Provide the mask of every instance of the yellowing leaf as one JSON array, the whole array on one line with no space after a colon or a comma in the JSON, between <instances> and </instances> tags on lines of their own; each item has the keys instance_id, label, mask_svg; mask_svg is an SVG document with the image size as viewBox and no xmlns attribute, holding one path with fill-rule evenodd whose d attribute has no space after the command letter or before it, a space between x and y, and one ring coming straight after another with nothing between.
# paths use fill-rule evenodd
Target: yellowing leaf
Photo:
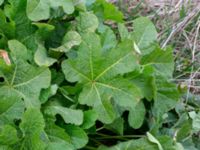
<instances>
[{"instance_id":1,"label":"yellowing leaf","mask_svg":"<svg viewBox=\"0 0 200 150\"><path fill-rule=\"evenodd\" d=\"M10 60L7 52L3 50L0 50L0 58L1 56L7 65L11 65L11 61Z\"/></svg>"}]
</instances>

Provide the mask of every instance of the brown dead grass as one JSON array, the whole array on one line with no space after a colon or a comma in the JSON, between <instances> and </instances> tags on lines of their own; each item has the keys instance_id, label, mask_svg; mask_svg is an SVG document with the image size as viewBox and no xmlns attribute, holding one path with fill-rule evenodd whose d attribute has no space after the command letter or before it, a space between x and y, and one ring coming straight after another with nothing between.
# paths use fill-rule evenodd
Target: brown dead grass
<instances>
[{"instance_id":1,"label":"brown dead grass","mask_svg":"<svg viewBox=\"0 0 200 150\"><path fill-rule=\"evenodd\" d=\"M200 94L200 30L199 32L200 24L200 0L113 0L111 1L119 5L126 15L127 18L134 18L135 15L139 15L148 16L155 23L159 33L159 40L163 48L167 45L172 45L174 48L174 52L176 60L175 72L174 76L176 83L183 84L188 86L188 95L190 91L191 92L196 94ZM182 11L182 17L179 16Z\"/></svg>"}]
</instances>

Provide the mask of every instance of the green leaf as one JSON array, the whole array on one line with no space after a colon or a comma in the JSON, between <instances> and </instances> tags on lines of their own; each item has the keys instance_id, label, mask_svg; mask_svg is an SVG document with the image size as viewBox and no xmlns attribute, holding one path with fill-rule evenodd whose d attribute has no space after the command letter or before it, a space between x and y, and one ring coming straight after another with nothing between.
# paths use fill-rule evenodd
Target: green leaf
<instances>
[{"instance_id":1,"label":"green leaf","mask_svg":"<svg viewBox=\"0 0 200 150\"><path fill-rule=\"evenodd\" d=\"M7 39L6 36L2 33L0 31L0 48L2 48L2 50L7 43Z\"/></svg>"},{"instance_id":2,"label":"green leaf","mask_svg":"<svg viewBox=\"0 0 200 150\"><path fill-rule=\"evenodd\" d=\"M83 112L80 110L76 110L60 106L48 106L45 111L49 114L53 115L54 117L57 114L61 115L65 122L65 123L69 123L77 125L81 125L83 122Z\"/></svg>"},{"instance_id":3,"label":"green leaf","mask_svg":"<svg viewBox=\"0 0 200 150\"><path fill-rule=\"evenodd\" d=\"M180 125L182 126L178 129L177 133L176 138L178 142L182 142L183 141L189 137L192 131L192 124L190 120L189 120L185 121L185 122Z\"/></svg>"},{"instance_id":4,"label":"green leaf","mask_svg":"<svg viewBox=\"0 0 200 150\"><path fill-rule=\"evenodd\" d=\"M135 129L137 129L141 127L145 118L145 114L146 112L145 107L142 101L140 101L134 108L130 109L130 113L129 114L128 119L130 126L134 128Z\"/></svg>"},{"instance_id":5,"label":"green leaf","mask_svg":"<svg viewBox=\"0 0 200 150\"><path fill-rule=\"evenodd\" d=\"M2 5L4 1L5 0L0 0L0 5Z\"/></svg>"},{"instance_id":6,"label":"green leaf","mask_svg":"<svg viewBox=\"0 0 200 150\"><path fill-rule=\"evenodd\" d=\"M16 59L14 60L19 59L27 60L28 56L28 54L26 46L25 46L20 42L16 40L11 40L9 41L8 42L8 46L11 52L11 55Z\"/></svg>"},{"instance_id":7,"label":"green leaf","mask_svg":"<svg viewBox=\"0 0 200 150\"><path fill-rule=\"evenodd\" d=\"M193 119L192 124L193 131L196 133L200 131L199 122L200 124L200 112L196 114L192 119Z\"/></svg>"},{"instance_id":8,"label":"green leaf","mask_svg":"<svg viewBox=\"0 0 200 150\"><path fill-rule=\"evenodd\" d=\"M43 116L40 111L36 108L31 108L27 110L26 111L23 116L22 121L20 124L20 128L23 134L23 140L21 144L21 148L19 149L26 149L39 150L44 150L46 146L45 141L45 134L44 130L45 124L43 117Z\"/></svg>"},{"instance_id":9,"label":"green leaf","mask_svg":"<svg viewBox=\"0 0 200 150\"><path fill-rule=\"evenodd\" d=\"M123 135L124 129L124 119L122 118L118 118L114 120L111 124L105 125L105 128L110 130L120 135Z\"/></svg>"},{"instance_id":10,"label":"green leaf","mask_svg":"<svg viewBox=\"0 0 200 150\"><path fill-rule=\"evenodd\" d=\"M36 21L48 19L50 17L49 2L50 1L38 0L40 1L36 0L27 0L27 8L26 10L28 18L33 21Z\"/></svg>"},{"instance_id":11,"label":"green leaf","mask_svg":"<svg viewBox=\"0 0 200 150\"><path fill-rule=\"evenodd\" d=\"M96 0L96 3L95 1L93 9L96 15L104 20L110 20L118 22L123 22L123 19L124 17L122 12L118 10L118 8L114 5L109 2L108 2L105 0Z\"/></svg>"},{"instance_id":12,"label":"green leaf","mask_svg":"<svg viewBox=\"0 0 200 150\"><path fill-rule=\"evenodd\" d=\"M43 67L39 68L34 67L23 61L19 61L14 65L10 66L7 70L0 70L0 75L2 71L2 75L5 81L4 85L4 88L7 88L11 95L16 95L22 99L24 99L25 105L27 107L41 106L40 105L39 96L42 88L48 88L50 85L50 81L51 75L49 69ZM5 99L6 99L10 98L8 96L10 95L5 95Z\"/></svg>"},{"instance_id":13,"label":"green leaf","mask_svg":"<svg viewBox=\"0 0 200 150\"><path fill-rule=\"evenodd\" d=\"M62 7L64 12L67 14L72 14L74 11L74 7L73 0L58 0L60 1L49 0L50 4L51 9L52 8L55 8Z\"/></svg>"},{"instance_id":14,"label":"green leaf","mask_svg":"<svg viewBox=\"0 0 200 150\"><path fill-rule=\"evenodd\" d=\"M45 48L41 43L40 45L39 43L38 48L34 56L34 59L37 65L39 66L43 66L48 67L54 64L57 60L53 58L49 57L48 58L47 52Z\"/></svg>"},{"instance_id":15,"label":"green leaf","mask_svg":"<svg viewBox=\"0 0 200 150\"><path fill-rule=\"evenodd\" d=\"M75 148L78 149L82 148L88 143L88 139L87 134L83 131L85 130L83 130L79 127L72 125L67 125L65 128L67 133L70 135L71 141Z\"/></svg>"},{"instance_id":16,"label":"green leaf","mask_svg":"<svg viewBox=\"0 0 200 150\"><path fill-rule=\"evenodd\" d=\"M24 103L21 99L20 95L12 90L11 91L9 87L0 87L0 124L6 124L8 123L13 124L14 119L21 119L22 115L24 111Z\"/></svg>"},{"instance_id":17,"label":"green leaf","mask_svg":"<svg viewBox=\"0 0 200 150\"><path fill-rule=\"evenodd\" d=\"M61 52L68 52L72 47L80 45L81 41L82 43L81 36L75 31L70 31L66 33L63 39L62 44L60 47L56 48L51 48L51 50Z\"/></svg>"},{"instance_id":18,"label":"green leaf","mask_svg":"<svg viewBox=\"0 0 200 150\"><path fill-rule=\"evenodd\" d=\"M6 146L2 145L4 146L0 145L0 150L12 150L14 149L8 146Z\"/></svg>"},{"instance_id":19,"label":"green leaf","mask_svg":"<svg viewBox=\"0 0 200 150\"><path fill-rule=\"evenodd\" d=\"M49 38L50 35L51 37L51 33L54 31L55 27L55 26L45 23L31 23L34 25L39 29L36 31L36 35L39 41L41 41L45 40Z\"/></svg>"},{"instance_id":20,"label":"green leaf","mask_svg":"<svg viewBox=\"0 0 200 150\"><path fill-rule=\"evenodd\" d=\"M110 27L103 25L101 25L98 30L99 31L101 35L100 38L101 36L102 50L105 51L106 51L110 49L115 48L115 47L117 44L117 42L116 37L114 33L111 29Z\"/></svg>"},{"instance_id":21,"label":"green leaf","mask_svg":"<svg viewBox=\"0 0 200 150\"><path fill-rule=\"evenodd\" d=\"M115 146L109 148L107 147L108 148L101 146L103 147L101 147L97 150L158 150L157 146L149 141L145 138L139 138L141 139L131 140L130 140L126 142L122 142L118 144Z\"/></svg>"},{"instance_id":22,"label":"green leaf","mask_svg":"<svg viewBox=\"0 0 200 150\"><path fill-rule=\"evenodd\" d=\"M148 140L152 142L153 143L157 144L157 145L159 149L160 150L164 150L161 144L160 143L151 133L147 132L147 136Z\"/></svg>"},{"instance_id":23,"label":"green leaf","mask_svg":"<svg viewBox=\"0 0 200 150\"><path fill-rule=\"evenodd\" d=\"M50 140L49 144L48 142L47 150L56 150L54 149L64 150L68 149L70 150L74 150L74 149L73 145L71 145L70 141L71 143L70 136L64 131L66 130L58 126L53 123L48 121L47 123L48 123L45 131L48 133L48 136Z\"/></svg>"},{"instance_id":24,"label":"green leaf","mask_svg":"<svg viewBox=\"0 0 200 150\"><path fill-rule=\"evenodd\" d=\"M162 78L157 77L156 82L157 90L154 102L153 111L154 115L157 116L161 116L166 112L170 110L175 107L180 97L179 91L177 89L176 85L167 81L166 81Z\"/></svg>"},{"instance_id":25,"label":"green leaf","mask_svg":"<svg viewBox=\"0 0 200 150\"><path fill-rule=\"evenodd\" d=\"M62 63L62 69L64 73L67 80L71 82L77 82L86 83L79 97L79 102L86 105L93 106L98 113L99 119L104 122L111 123L115 117L114 109L109 99L113 97L115 101L119 106L127 108L134 107L139 100L142 96L140 90L136 86L125 79L121 78L113 79L118 75L130 72L134 70L138 65L136 61L136 57L132 50L132 43L127 41L118 45L117 48L110 50L106 55L106 57L102 58L100 40L96 34L90 33L82 36L83 41L80 46L78 52L78 57L74 59L75 58L70 58Z\"/></svg>"},{"instance_id":26,"label":"green leaf","mask_svg":"<svg viewBox=\"0 0 200 150\"><path fill-rule=\"evenodd\" d=\"M3 11L4 10L0 10L0 33L2 33L9 38L13 38L15 35L15 23L11 20L6 19L6 17Z\"/></svg>"},{"instance_id":27,"label":"green leaf","mask_svg":"<svg viewBox=\"0 0 200 150\"><path fill-rule=\"evenodd\" d=\"M79 31L82 32L94 32L98 27L99 23L97 17L91 12L81 12L79 16L77 17L77 21L78 25L77 26Z\"/></svg>"},{"instance_id":28,"label":"green leaf","mask_svg":"<svg viewBox=\"0 0 200 150\"><path fill-rule=\"evenodd\" d=\"M121 41L123 41L127 39L130 39L131 38L127 28L126 27L123 23L119 23L118 26L119 33L120 35Z\"/></svg>"},{"instance_id":29,"label":"green leaf","mask_svg":"<svg viewBox=\"0 0 200 150\"><path fill-rule=\"evenodd\" d=\"M136 76L133 76L133 78L131 73L131 78L130 78L133 83L137 85L141 90L145 98L149 101L153 100L154 96L155 98L156 90L157 90L156 87L155 78L153 74L154 74L154 69L150 66L145 66L142 72L143 73L141 73Z\"/></svg>"},{"instance_id":30,"label":"green leaf","mask_svg":"<svg viewBox=\"0 0 200 150\"><path fill-rule=\"evenodd\" d=\"M50 10L51 8L56 9L60 7L62 7L64 12L67 14L72 14L74 11L74 5L72 1L73 0L61 0L57 1L51 0L27 0L27 7L26 11L28 16L30 20L35 21L45 20L50 18Z\"/></svg>"},{"instance_id":31,"label":"green leaf","mask_svg":"<svg viewBox=\"0 0 200 150\"><path fill-rule=\"evenodd\" d=\"M178 145L182 145L181 144L175 143L173 139L169 136L164 135L162 136L158 136L157 138L162 146L164 150L184 150L180 148L182 147L179 148L181 149L178 149Z\"/></svg>"},{"instance_id":32,"label":"green leaf","mask_svg":"<svg viewBox=\"0 0 200 150\"><path fill-rule=\"evenodd\" d=\"M97 113L93 110L87 110L89 111L85 111L84 114L83 124L81 126L82 129L88 129L93 126L94 126L96 121L98 117Z\"/></svg>"},{"instance_id":33,"label":"green leaf","mask_svg":"<svg viewBox=\"0 0 200 150\"><path fill-rule=\"evenodd\" d=\"M12 145L18 142L19 138L18 140L17 134L17 130L13 127L9 125L4 125L6 126L0 126L0 144L3 145Z\"/></svg>"},{"instance_id":34,"label":"green leaf","mask_svg":"<svg viewBox=\"0 0 200 150\"><path fill-rule=\"evenodd\" d=\"M75 148L71 145L65 142L52 142L48 144L47 150L75 150Z\"/></svg>"},{"instance_id":35,"label":"green leaf","mask_svg":"<svg viewBox=\"0 0 200 150\"><path fill-rule=\"evenodd\" d=\"M9 19L14 21L16 30L15 31L16 39L24 44L30 51L27 52L32 56L33 55L33 51L37 48L37 45L35 43L35 36L34 38L35 29L32 24L30 20L28 18L26 14L26 8L27 0L9 0L9 5L6 5L6 6L4 10L5 14L7 15Z\"/></svg>"},{"instance_id":36,"label":"green leaf","mask_svg":"<svg viewBox=\"0 0 200 150\"><path fill-rule=\"evenodd\" d=\"M152 45L157 39L157 32L155 26L153 24L148 18L144 17L140 17L136 19L133 22L133 26L134 30L132 34L132 37L141 51L142 55L144 55L149 53L152 52L148 50L148 47Z\"/></svg>"},{"instance_id":37,"label":"green leaf","mask_svg":"<svg viewBox=\"0 0 200 150\"><path fill-rule=\"evenodd\" d=\"M173 52L171 48L167 48L166 50L163 50L159 48L156 48L155 50L148 54L142 57L141 62L141 64L146 66L149 65L154 67L156 71L156 72L158 75L162 75L163 77L172 78L172 76L174 69Z\"/></svg>"},{"instance_id":38,"label":"green leaf","mask_svg":"<svg viewBox=\"0 0 200 150\"><path fill-rule=\"evenodd\" d=\"M44 102L48 101L48 99L56 94L58 89L58 85L54 84L52 85L48 88L41 91L40 95L40 99L41 103L46 103Z\"/></svg>"}]
</instances>

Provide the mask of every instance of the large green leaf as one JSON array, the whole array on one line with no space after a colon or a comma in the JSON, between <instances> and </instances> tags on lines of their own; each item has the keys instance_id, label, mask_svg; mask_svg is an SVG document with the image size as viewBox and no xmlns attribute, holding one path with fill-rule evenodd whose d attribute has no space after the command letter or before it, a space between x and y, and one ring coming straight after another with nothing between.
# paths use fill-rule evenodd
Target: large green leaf
<instances>
[{"instance_id":1,"label":"large green leaf","mask_svg":"<svg viewBox=\"0 0 200 150\"><path fill-rule=\"evenodd\" d=\"M95 125L95 121L97 120L98 116L96 112L97 111L91 110L86 111L84 112L84 116L83 125L82 123L81 128L86 129L88 129L94 125Z\"/></svg>"},{"instance_id":2,"label":"large green leaf","mask_svg":"<svg viewBox=\"0 0 200 150\"><path fill-rule=\"evenodd\" d=\"M141 64L145 66L149 65L154 67L156 71L157 74L160 75L164 76L168 78L172 78L172 76L174 69L173 52L171 48L167 48L166 50L163 50L159 48L156 48L155 50L148 54L142 57L141 62Z\"/></svg>"},{"instance_id":3,"label":"large green leaf","mask_svg":"<svg viewBox=\"0 0 200 150\"><path fill-rule=\"evenodd\" d=\"M130 113L129 114L128 119L130 126L131 126L136 129L140 128L142 125L145 118L145 107L142 101L141 101L132 109L130 109Z\"/></svg>"},{"instance_id":4,"label":"large green leaf","mask_svg":"<svg viewBox=\"0 0 200 150\"><path fill-rule=\"evenodd\" d=\"M98 27L99 23L97 17L91 12L81 12L79 16L78 15L77 20L78 26L77 26L80 32L94 32Z\"/></svg>"},{"instance_id":5,"label":"large green leaf","mask_svg":"<svg viewBox=\"0 0 200 150\"><path fill-rule=\"evenodd\" d=\"M15 60L21 58L19 59L27 60L28 56L27 48L20 42L16 40L11 40L9 41L8 42L8 46L10 50L12 55Z\"/></svg>"},{"instance_id":6,"label":"large green leaf","mask_svg":"<svg viewBox=\"0 0 200 150\"><path fill-rule=\"evenodd\" d=\"M100 25L100 28L99 26L98 32L100 32L101 36L100 34L102 46L103 51L106 51L110 49L115 47L117 44L117 42L116 37L114 33L111 29L110 27L104 25Z\"/></svg>"},{"instance_id":7,"label":"large green leaf","mask_svg":"<svg viewBox=\"0 0 200 150\"><path fill-rule=\"evenodd\" d=\"M24 111L24 103L21 99L20 95L13 90L12 90L8 87L1 87L0 90L0 124L5 124L10 123L12 124L15 118L16 119L21 119L22 115Z\"/></svg>"},{"instance_id":8,"label":"large green leaf","mask_svg":"<svg viewBox=\"0 0 200 150\"><path fill-rule=\"evenodd\" d=\"M0 5L2 5L4 1L5 0L0 0Z\"/></svg>"},{"instance_id":9,"label":"large green leaf","mask_svg":"<svg viewBox=\"0 0 200 150\"><path fill-rule=\"evenodd\" d=\"M65 142L61 141L62 142L52 142L48 144L47 150L75 150L75 148L71 145Z\"/></svg>"},{"instance_id":10,"label":"large green leaf","mask_svg":"<svg viewBox=\"0 0 200 150\"><path fill-rule=\"evenodd\" d=\"M84 131L84 130L79 127L72 125L67 125L65 128L67 133L70 135L71 142L77 150L78 149L79 149L83 147L88 143L88 139L87 135Z\"/></svg>"},{"instance_id":11,"label":"large green leaf","mask_svg":"<svg viewBox=\"0 0 200 150\"><path fill-rule=\"evenodd\" d=\"M114 5L109 2L108 2L105 0L95 0L97 1L93 4L93 8L92 8L95 13L102 21L105 20L110 20L118 22L123 22L123 19L124 17L122 12L118 10L118 8Z\"/></svg>"},{"instance_id":12,"label":"large green leaf","mask_svg":"<svg viewBox=\"0 0 200 150\"><path fill-rule=\"evenodd\" d=\"M45 111L47 111L45 112L54 116L57 114L61 115L65 122L65 123L69 123L77 125L81 125L83 122L83 112L80 110L76 110L60 106L48 106Z\"/></svg>"},{"instance_id":13,"label":"large green leaf","mask_svg":"<svg viewBox=\"0 0 200 150\"><path fill-rule=\"evenodd\" d=\"M26 45L28 49L30 49L32 50L27 52L31 54L33 53L31 52L37 48L37 46L35 43L35 37L33 36L35 31L35 29L32 24L32 23L28 18L26 14L26 8L27 0L9 0L9 6L8 4L6 8L5 6L5 13L8 17L9 19L14 21L16 30L15 31L16 34L15 38L19 41Z\"/></svg>"},{"instance_id":14,"label":"large green leaf","mask_svg":"<svg viewBox=\"0 0 200 150\"><path fill-rule=\"evenodd\" d=\"M40 150L44 150L46 146L45 142L46 140L46 136L44 131L45 123L42 115L39 109L35 108L31 108L27 110L26 111L23 116L22 121L20 125L20 128L23 134L23 142L22 140L20 149L25 149Z\"/></svg>"},{"instance_id":15,"label":"large green leaf","mask_svg":"<svg viewBox=\"0 0 200 150\"><path fill-rule=\"evenodd\" d=\"M115 117L114 109L110 100L111 96L119 106L127 108L134 107L139 100L142 96L140 90L136 86L125 79L121 78L113 78L119 75L133 71L138 65L135 55L132 48L132 42L127 41L118 45L117 48L110 50L104 54L101 49L100 40L96 34L92 33L87 33L82 36L83 41L79 48L78 53L78 57L74 58L70 58L62 63L62 68L64 73L67 80L71 82L77 82L86 83L79 97L79 102L86 105L93 106L99 115L99 119L104 122L111 123ZM101 56L106 54L106 58Z\"/></svg>"},{"instance_id":16,"label":"large green leaf","mask_svg":"<svg viewBox=\"0 0 200 150\"><path fill-rule=\"evenodd\" d=\"M200 131L199 122L200 124L200 112L196 113L194 111L192 116L191 114L193 113L191 112L189 113L192 119L192 127L194 132L196 133Z\"/></svg>"},{"instance_id":17,"label":"large green leaf","mask_svg":"<svg viewBox=\"0 0 200 150\"><path fill-rule=\"evenodd\" d=\"M81 36L75 31L70 31L66 33L63 39L62 44L60 47L56 48L55 48L50 49L56 51L61 52L67 52L74 46L80 45L81 41Z\"/></svg>"},{"instance_id":18,"label":"large green leaf","mask_svg":"<svg viewBox=\"0 0 200 150\"><path fill-rule=\"evenodd\" d=\"M166 112L174 108L180 97L179 91L177 89L176 85L167 81L166 82L164 78L157 77L156 82L157 90L155 98L155 100L153 108L153 112L155 116L161 116Z\"/></svg>"},{"instance_id":19,"label":"large green leaf","mask_svg":"<svg viewBox=\"0 0 200 150\"><path fill-rule=\"evenodd\" d=\"M159 141L154 137L151 133L147 132L147 136L148 140L152 142L153 143L157 144L158 148L158 150L163 150L163 148Z\"/></svg>"},{"instance_id":20,"label":"large green leaf","mask_svg":"<svg viewBox=\"0 0 200 150\"><path fill-rule=\"evenodd\" d=\"M50 142L48 143L47 150L53 150L57 149L62 150L67 150L65 149L73 150L75 149L73 145L71 144L71 140L69 135L66 133L64 129L54 124L55 123L50 121L50 119L47 123L47 126L45 131L47 132Z\"/></svg>"},{"instance_id":21,"label":"large green leaf","mask_svg":"<svg viewBox=\"0 0 200 150\"><path fill-rule=\"evenodd\" d=\"M157 39L157 32L154 25L153 24L148 18L144 17L140 17L136 19L133 21L133 25L134 31L133 29L132 37L141 51L142 53L142 55L148 54L151 51L148 49Z\"/></svg>"},{"instance_id":22,"label":"large green leaf","mask_svg":"<svg viewBox=\"0 0 200 150\"><path fill-rule=\"evenodd\" d=\"M118 118L114 120L111 124L105 125L105 128L110 130L120 135L123 135L124 129L124 119L122 118Z\"/></svg>"},{"instance_id":23,"label":"large green leaf","mask_svg":"<svg viewBox=\"0 0 200 150\"><path fill-rule=\"evenodd\" d=\"M13 127L9 125L4 125L6 126L0 126L0 145L11 145L15 144L19 140L17 136L17 130Z\"/></svg>"},{"instance_id":24,"label":"large green leaf","mask_svg":"<svg viewBox=\"0 0 200 150\"><path fill-rule=\"evenodd\" d=\"M118 29L119 31L120 37L122 41L127 39L131 39L130 34L128 31L128 29L126 27L123 23L119 23L118 25Z\"/></svg>"},{"instance_id":25,"label":"large green leaf","mask_svg":"<svg viewBox=\"0 0 200 150\"><path fill-rule=\"evenodd\" d=\"M42 88L48 88L50 84L50 79L51 77L49 69L43 67L39 68L34 67L27 63L19 60L15 63L17 64L11 66L6 69L1 69L0 72L5 81L2 88L6 88L10 94L11 95L17 95L16 99L18 97L19 97L24 100L26 107L29 107L40 106L39 96ZM9 95L5 95L5 99L9 99Z\"/></svg>"},{"instance_id":26,"label":"large green leaf","mask_svg":"<svg viewBox=\"0 0 200 150\"><path fill-rule=\"evenodd\" d=\"M49 57L48 58L47 52L45 48L41 43L40 45L39 43L38 48L34 56L34 59L37 64L37 65L42 66L46 66L46 67L50 66L56 62L57 60L53 58Z\"/></svg>"},{"instance_id":27,"label":"large green leaf","mask_svg":"<svg viewBox=\"0 0 200 150\"><path fill-rule=\"evenodd\" d=\"M7 20L5 15L3 11L3 10L0 9L0 33L2 33L8 37L9 38L13 38L15 35L15 23L11 20L12 21Z\"/></svg>"},{"instance_id":28,"label":"large green leaf","mask_svg":"<svg viewBox=\"0 0 200 150\"><path fill-rule=\"evenodd\" d=\"M141 139L126 141L128 142L122 142L118 144L115 146L109 148L107 147L103 147L103 146L98 149L99 150L158 150L158 147L154 144L149 141L145 138L141 138Z\"/></svg>"},{"instance_id":29,"label":"large green leaf","mask_svg":"<svg viewBox=\"0 0 200 150\"><path fill-rule=\"evenodd\" d=\"M154 96L155 98L156 90L156 86L154 74L155 71L154 70L152 67L153 66L145 66L143 69L143 71L137 75L133 74L130 74L130 77L131 81L139 87L140 87L141 90L145 98L149 101L153 100Z\"/></svg>"},{"instance_id":30,"label":"large green leaf","mask_svg":"<svg viewBox=\"0 0 200 150\"><path fill-rule=\"evenodd\" d=\"M35 21L45 20L50 18L50 10L51 8L55 9L61 7L62 7L64 11L66 14L70 14L74 12L74 5L72 0L60 0L56 1L52 0L27 0L27 7L26 11L28 16L30 20Z\"/></svg>"}]
</instances>

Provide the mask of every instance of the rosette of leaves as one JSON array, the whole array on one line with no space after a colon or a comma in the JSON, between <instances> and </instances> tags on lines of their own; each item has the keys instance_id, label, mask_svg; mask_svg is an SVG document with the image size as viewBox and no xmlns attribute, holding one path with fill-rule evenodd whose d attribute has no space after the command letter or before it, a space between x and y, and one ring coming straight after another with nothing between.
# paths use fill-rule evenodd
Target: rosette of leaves
<instances>
[{"instance_id":1,"label":"rosette of leaves","mask_svg":"<svg viewBox=\"0 0 200 150\"><path fill-rule=\"evenodd\" d=\"M173 71L173 56L171 47L161 49L156 41L157 32L152 22L143 16L133 20L133 31L128 31L123 22L123 14L112 4L104 0L89 1L69 0L6 0L0 2L0 47L8 56L9 63L4 62L5 58L0 59L0 149L13 150L53 150L98 149L142 149L162 150L167 149L179 149L182 145L173 140L171 134L162 132L163 124L167 122L167 115L175 106L179 98L179 92L174 83L170 82ZM109 20L119 25L114 30L106 24ZM136 135L123 135L128 134L139 134L135 140ZM109 139L114 139L110 143ZM107 145L115 145L110 147Z\"/></svg>"}]
</instances>

